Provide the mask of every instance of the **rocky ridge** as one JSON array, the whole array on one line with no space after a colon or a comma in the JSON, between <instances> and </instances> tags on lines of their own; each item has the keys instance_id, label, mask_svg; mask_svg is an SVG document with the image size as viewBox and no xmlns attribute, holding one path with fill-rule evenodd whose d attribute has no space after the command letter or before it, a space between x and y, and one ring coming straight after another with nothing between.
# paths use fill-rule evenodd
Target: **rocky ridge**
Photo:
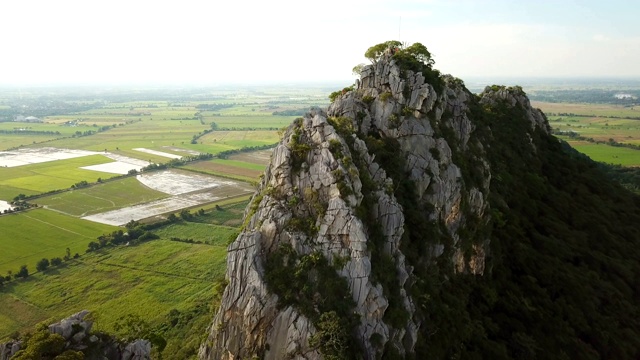
<instances>
[{"instance_id":1,"label":"rocky ridge","mask_svg":"<svg viewBox=\"0 0 640 360\"><path fill-rule=\"evenodd\" d=\"M314 109L288 127L280 144L274 149L270 163L246 212L244 230L228 248L227 271L228 284L208 336L199 353L200 359L244 359L256 356L266 359L319 359L328 355L357 354L369 360L393 353L403 357L413 353L421 329L430 327L419 314L410 288L423 277L415 269L443 258L455 272L481 275L484 271L489 239L486 229L489 220L488 197L492 172L485 158L485 147L491 135L490 124L475 119L483 107L502 106L518 107L527 114L533 132L537 127L548 133L546 120L540 111L532 108L521 89L499 87L487 89L478 97L470 93L460 80L447 75L434 77L429 67L422 72L404 68L389 54L384 54L380 60L364 68L354 88L345 90L326 110ZM335 321L354 315L351 328L337 336L330 320ZM421 233L411 227L419 221L429 232ZM285 278L288 286L278 285L281 278Z\"/></svg>"}]
</instances>

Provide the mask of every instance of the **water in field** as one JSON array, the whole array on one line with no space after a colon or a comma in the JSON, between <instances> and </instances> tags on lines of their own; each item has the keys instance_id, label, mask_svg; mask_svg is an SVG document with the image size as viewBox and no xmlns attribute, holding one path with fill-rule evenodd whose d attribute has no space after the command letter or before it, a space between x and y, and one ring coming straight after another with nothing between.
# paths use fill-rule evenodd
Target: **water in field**
<instances>
[{"instance_id":1,"label":"water in field","mask_svg":"<svg viewBox=\"0 0 640 360\"><path fill-rule=\"evenodd\" d=\"M12 208L12 206L8 203L6 201L0 200L0 212L4 212L4 210L8 210Z\"/></svg>"}]
</instances>

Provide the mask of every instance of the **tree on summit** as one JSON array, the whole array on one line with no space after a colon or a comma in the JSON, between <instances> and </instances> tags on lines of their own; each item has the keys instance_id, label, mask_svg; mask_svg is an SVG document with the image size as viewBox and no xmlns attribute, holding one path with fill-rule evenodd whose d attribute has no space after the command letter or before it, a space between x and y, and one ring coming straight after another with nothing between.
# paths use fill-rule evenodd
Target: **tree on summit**
<instances>
[{"instance_id":1,"label":"tree on summit","mask_svg":"<svg viewBox=\"0 0 640 360\"><path fill-rule=\"evenodd\" d=\"M407 64L411 68L422 67L416 65L424 65L430 70L435 63L431 54L425 46L418 42L414 43L408 47L399 41L391 40L370 47L365 53L365 57L375 64L384 54L389 54L399 62Z\"/></svg>"},{"instance_id":2,"label":"tree on summit","mask_svg":"<svg viewBox=\"0 0 640 360\"><path fill-rule=\"evenodd\" d=\"M402 49L403 45L400 41L392 40L369 47L364 56L375 64L386 51L394 52L395 50Z\"/></svg>"}]
</instances>

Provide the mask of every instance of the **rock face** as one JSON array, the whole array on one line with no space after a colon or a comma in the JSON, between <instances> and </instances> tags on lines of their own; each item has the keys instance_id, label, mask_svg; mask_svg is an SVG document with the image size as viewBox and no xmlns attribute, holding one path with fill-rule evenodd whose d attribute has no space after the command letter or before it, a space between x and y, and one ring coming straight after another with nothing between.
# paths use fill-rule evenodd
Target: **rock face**
<instances>
[{"instance_id":1,"label":"rock face","mask_svg":"<svg viewBox=\"0 0 640 360\"><path fill-rule=\"evenodd\" d=\"M484 155L484 142L492 130L485 124L476 124L473 117L478 108L496 103L524 107L532 127L548 128L545 118L538 110L533 110L523 93L502 87L487 89L479 98L470 93L459 80L449 76L437 77L435 84L427 82L424 74L403 68L389 55L384 55L378 62L364 68L357 87L338 96L327 110L313 109L286 129L280 144L274 149L270 163L246 212L244 230L228 248L227 271L228 285L206 341L200 348L200 359L320 359L327 355L351 353L366 359L384 358L389 353L403 357L414 353L420 328L429 327L418 314L410 289L420 279L413 266L445 258L453 272L481 275L484 271L489 239L482 229L489 221L488 200L491 172ZM343 334L330 327L331 312L339 314L345 306L357 321ZM323 271L345 283L344 296L333 304L324 302L332 296L327 289L336 282L323 281ZM277 284L281 278L289 279L288 287ZM420 234L415 223L428 230ZM277 278L275 269L285 268ZM316 267L305 267L310 260Z\"/></svg>"},{"instance_id":2,"label":"rock face","mask_svg":"<svg viewBox=\"0 0 640 360\"><path fill-rule=\"evenodd\" d=\"M0 360L8 360L20 350L21 346L21 342L19 341L11 341L9 342L0 344Z\"/></svg>"}]
</instances>

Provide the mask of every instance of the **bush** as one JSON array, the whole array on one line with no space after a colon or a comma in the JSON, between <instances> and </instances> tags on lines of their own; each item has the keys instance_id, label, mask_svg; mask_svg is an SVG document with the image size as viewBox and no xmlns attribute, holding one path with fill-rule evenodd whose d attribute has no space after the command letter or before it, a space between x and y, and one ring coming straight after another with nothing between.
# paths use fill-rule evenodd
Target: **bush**
<instances>
[{"instance_id":1,"label":"bush","mask_svg":"<svg viewBox=\"0 0 640 360\"><path fill-rule=\"evenodd\" d=\"M36 266L37 271L42 271L46 270L49 266L50 264L49 260L45 258L44 258L39 261L38 262Z\"/></svg>"},{"instance_id":2,"label":"bush","mask_svg":"<svg viewBox=\"0 0 640 360\"><path fill-rule=\"evenodd\" d=\"M29 273L28 268L27 270L27 265L22 265L19 270L14 276L16 277L14 278L23 278L23 279L28 277Z\"/></svg>"}]
</instances>

